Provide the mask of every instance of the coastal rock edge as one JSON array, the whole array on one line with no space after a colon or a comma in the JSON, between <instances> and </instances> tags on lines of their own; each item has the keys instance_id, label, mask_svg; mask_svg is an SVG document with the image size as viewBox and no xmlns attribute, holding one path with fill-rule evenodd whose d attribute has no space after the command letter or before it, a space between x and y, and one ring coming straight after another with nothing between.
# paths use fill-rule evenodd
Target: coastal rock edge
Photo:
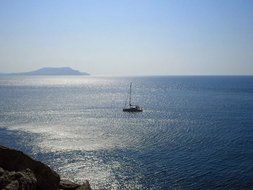
<instances>
[{"instance_id":1,"label":"coastal rock edge","mask_svg":"<svg viewBox=\"0 0 253 190\"><path fill-rule=\"evenodd\" d=\"M0 189L13 190L61 190L59 189L66 190L92 190L89 183L87 180L84 184L80 185L65 179L61 180L59 175L48 166L41 162L33 159L27 155L20 151L2 146L0 144Z\"/></svg>"}]
</instances>

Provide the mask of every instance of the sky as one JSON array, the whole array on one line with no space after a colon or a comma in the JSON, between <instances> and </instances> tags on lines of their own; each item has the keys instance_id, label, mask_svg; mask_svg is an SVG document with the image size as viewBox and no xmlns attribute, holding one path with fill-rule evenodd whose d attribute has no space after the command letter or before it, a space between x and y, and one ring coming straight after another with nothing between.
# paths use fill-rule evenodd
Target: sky
<instances>
[{"instance_id":1,"label":"sky","mask_svg":"<svg viewBox=\"0 0 253 190\"><path fill-rule=\"evenodd\" d=\"M96 75L253 75L253 0L121 0L45 0L41 1L27 0L0 0L0 72L21 72L34 70L43 67L61 67L66 66Z\"/></svg>"}]
</instances>

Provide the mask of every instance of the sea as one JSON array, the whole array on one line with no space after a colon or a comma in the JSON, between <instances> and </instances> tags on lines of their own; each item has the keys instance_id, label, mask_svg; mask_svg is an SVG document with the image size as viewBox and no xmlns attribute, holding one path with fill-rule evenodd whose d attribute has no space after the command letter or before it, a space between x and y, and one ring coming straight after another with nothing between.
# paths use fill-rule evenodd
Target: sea
<instances>
[{"instance_id":1,"label":"sea","mask_svg":"<svg viewBox=\"0 0 253 190\"><path fill-rule=\"evenodd\" d=\"M241 190L253 189L253 76L154 76L132 77L58 76L0 76L0 144L23 151L30 156L47 164L65 178L81 183L88 179L93 189L106 189L119 190L123 189L208 190ZM121 111L128 97L129 85L132 81L132 94L133 103L143 107L143 113L128 113Z\"/></svg>"}]
</instances>

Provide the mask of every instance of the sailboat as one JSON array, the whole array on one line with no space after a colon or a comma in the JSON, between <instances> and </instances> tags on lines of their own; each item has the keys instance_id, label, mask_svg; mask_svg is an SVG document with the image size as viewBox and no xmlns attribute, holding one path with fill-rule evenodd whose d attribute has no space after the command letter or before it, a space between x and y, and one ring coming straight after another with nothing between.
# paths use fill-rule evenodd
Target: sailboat
<instances>
[{"instance_id":1,"label":"sailboat","mask_svg":"<svg viewBox=\"0 0 253 190\"><path fill-rule=\"evenodd\" d=\"M123 107L123 112L142 112L143 110L140 106L136 105L133 105L132 102L132 96L131 98L132 94L132 82L130 83L129 98L129 103L127 108L126 104L124 108Z\"/></svg>"}]
</instances>

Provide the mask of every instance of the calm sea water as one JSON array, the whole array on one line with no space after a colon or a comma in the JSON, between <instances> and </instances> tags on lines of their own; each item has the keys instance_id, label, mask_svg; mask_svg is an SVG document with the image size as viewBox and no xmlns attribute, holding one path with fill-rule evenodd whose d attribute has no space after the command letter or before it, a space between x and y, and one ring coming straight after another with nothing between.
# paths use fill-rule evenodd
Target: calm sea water
<instances>
[{"instance_id":1,"label":"calm sea water","mask_svg":"<svg viewBox=\"0 0 253 190\"><path fill-rule=\"evenodd\" d=\"M88 178L93 188L114 189L170 189L174 190L220 189L224 190L253 189L253 77L144 77L120 78L98 77L13 77L0 77L0 144L19 149L35 158L48 164L63 176L81 182ZM122 113L122 108L125 103L129 82L133 82L133 100L144 108L144 113Z\"/></svg>"}]
</instances>

